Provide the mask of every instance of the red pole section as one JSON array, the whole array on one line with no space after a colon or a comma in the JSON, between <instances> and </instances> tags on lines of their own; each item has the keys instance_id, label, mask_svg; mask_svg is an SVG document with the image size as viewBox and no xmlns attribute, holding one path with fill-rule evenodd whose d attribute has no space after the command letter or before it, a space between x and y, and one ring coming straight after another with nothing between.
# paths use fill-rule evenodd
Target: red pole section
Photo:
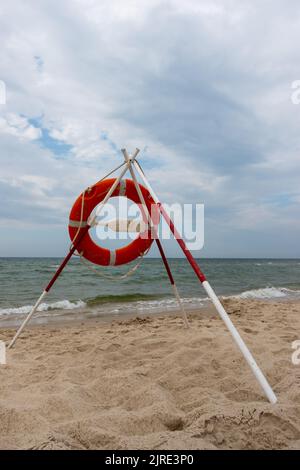
<instances>
[{"instance_id":1,"label":"red pole section","mask_svg":"<svg viewBox=\"0 0 300 470\"><path fill-rule=\"evenodd\" d=\"M156 240L156 242L161 256L167 272L170 281L173 286L175 283L173 276L171 272L169 264L166 257L160 241L157 237Z\"/></svg>"},{"instance_id":2,"label":"red pole section","mask_svg":"<svg viewBox=\"0 0 300 470\"><path fill-rule=\"evenodd\" d=\"M199 279L202 284L206 279L205 275L203 273L193 257L191 253L188 249L184 241L175 227L173 222L169 216L160 202L157 204L162 215L166 221L170 229L189 262L195 273Z\"/></svg>"},{"instance_id":3,"label":"red pole section","mask_svg":"<svg viewBox=\"0 0 300 470\"><path fill-rule=\"evenodd\" d=\"M81 233L76 240L73 246L59 267L49 283L45 289L46 292L50 292L49 291L59 276L70 259L76 250L79 244L87 233L90 228L89 224L87 226L83 228Z\"/></svg>"}]
</instances>

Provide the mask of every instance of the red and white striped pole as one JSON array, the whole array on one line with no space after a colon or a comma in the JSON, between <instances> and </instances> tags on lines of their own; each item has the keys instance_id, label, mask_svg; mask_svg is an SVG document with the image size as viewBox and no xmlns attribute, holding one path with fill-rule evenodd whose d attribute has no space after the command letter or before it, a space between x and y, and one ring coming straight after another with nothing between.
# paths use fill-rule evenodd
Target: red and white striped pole
<instances>
[{"instance_id":1,"label":"red and white striped pole","mask_svg":"<svg viewBox=\"0 0 300 470\"><path fill-rule=\"evenodd\" d=\"M141 204L141 209L151 228L152 235L155 239L167 273L176 299L183 318L184 324L186 328L189 328L189 323L187 317L187 315L180 297L176 284L169 265L168 261L166 257L151 216L148 210L143 194L141 190L135 174L134 170L132 166L132 160L128 154L126 149L121 149L125 160L129 165L129 170L137 192L139 196ZM137 148L134 156L135 158L139 151Z\"/></svg>"},{"instance_id":2,"label":"red and white striped pole","mask_svg":"<svg viewBox=\"0 0 300 470\"><path fill-rule=\"evenodd\" d=\"M255 376L269 401L273 404L277 403L277 398L265 377L256 362L248 348L230 319L222 304L199 267L173 223L146 177L140 165L135 161L133 161L133 165L148 189L153 199L158 206L161 213L168 225L170 229L181 248L190 264L201 283L207 294L213 303L218 313L224 322Z\"/></svg>"}]
</instances>

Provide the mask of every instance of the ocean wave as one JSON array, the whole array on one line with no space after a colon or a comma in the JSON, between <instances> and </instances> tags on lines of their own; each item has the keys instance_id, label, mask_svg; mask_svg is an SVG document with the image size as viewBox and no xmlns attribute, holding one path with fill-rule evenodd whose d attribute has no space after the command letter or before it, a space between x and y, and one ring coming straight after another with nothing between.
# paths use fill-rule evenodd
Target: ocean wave
<instances>
[{"instance_id":1,"label":"ocean wave","mask_svg":"<svg viewBox=\"0 0 300 470\"><path fill-rule=\"evenodd\" d=\"M178 306L177 299L168 295L150 294L130 293L132 294L108 295L99 296L84 301L80 300L76 301L64 300L51 303L42 303L38 308L37 312L44 312L47 317L47 312L55 310L59 311L81 309L79 308L89 307L98 313L117 313L135 311L141 312L148 311L178 310ZM256 289L248 290L238 294L227 296L221 296L222 299L254 299L261 300L284 299L300 299L300 290L274 286ZM191 309L204 307L209 299L206 297L182 297L181 300L184 306ZM32 310L32 305L25 305L25 306L0 309L0 316L9 315L27 314Z\"/></svg>"},{"instance_id":2,"label":"ocean wave","mask_svg":"<svg viewBox=\"0 0 300 470\"><path fill-rule=\"evenodd\" d=\"M135 294L111 295L106 295L100 296L84 301L81 300L73 302L66 300L59 301L51 303L43 303L38 307L37 312L44 312L47 317L47 312L55 310L72 310L87 307L100 313L112 313L129 312L133 310L142 312L143 311L155 311L176 309L179 307L176 299L168 296L149 294L143 294L133 293ZM15 307L0 309L0 316L9 315L27 314L32 310L32 305L26 305L19 307ZM197 306L201 307L202 303L207 299L192 297L194 298L182 298L181 300L183 304L192 308Z\"/></svg>"},{"instance_id":3,"label":"ocean wave","mask_svg":"<svg viewBox=\"0 0 300 470\"><path fill-rule=\"evenodd\" d=\"M45 303L40 304L37 310L40 312L52 310L69 310L86 307L86 303L80 300L75 302L71 302L68 300L64 300L55 302L49 304ZM30 312L33 306L29 305L13 308L0 309L0 315L19 314L26 314Z\"/></svg>"},{"instance_id":4,"label":"ocean wave","mask_svg":"<svg viewBox=\"0 0 300 470\"><path fill-rule=\"evenodd\" d=\"M155 310L170 309L174 309L174 310L178 309L178 301L174 298L170 298L166 299L156 300L144 302L146 301L135 302L136 307L141 310ZM203 303L209 299L207 298L202 298L180 298L183 305L187 307L194 308L203 306Z\"/></svg>"},{"instance_id":5,"label":"ocean wave","mask_svg":"<svg viewBox=\"0 0 300 470\"><path fill-rule=\"evenodd\" d=\"M300 290L294 290L286 288L280 287L267 287L245 291L238 295L230 296L230 298L247 299L262 299L285 298L300 298Z\"/></svg>"},{"instance_id":6,"label":"ocean wave","mask_svg":"<svg viewBox=\"0 0 300 470\"><path fill-rule=\"evenodd\" d=\"M177 300L169 294L148 294L133 293L129 294L109 295L101 295L94 298L88 299L86 302L88 307L95 307L107 304L119 305L123 307L128 306L128 307L148 309L163 307L170 308L174 308L174 306L177 306ZM208 298L192 297L190 298L181 298L182 303L189 305L193 304L197 304L202 302Z\"/></svg>"},{"instance_id":7,"label":"ocean wave","mask_svg":"<svg viewBox=\"0 0 300 470\"><path fill-rule=\"evenodd\" d=\"M86 302L88 306L95 306L110 303L128 303L146 301L157 300L162 299L165 295L151 294L129 293L131 294L105 295L100 295L96 297L87 300Z\"/></svg>"}]
</instances>

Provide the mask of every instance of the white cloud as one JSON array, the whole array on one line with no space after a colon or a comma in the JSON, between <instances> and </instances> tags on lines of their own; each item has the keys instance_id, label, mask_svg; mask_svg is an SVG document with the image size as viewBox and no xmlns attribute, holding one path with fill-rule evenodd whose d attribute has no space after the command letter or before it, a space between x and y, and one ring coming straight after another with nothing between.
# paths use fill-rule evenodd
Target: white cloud
<instances>
[{"instance_id":1,"label":"white cloud","mask_svg":"<svg viewBox=\"0 0 300 470\"><path fill-rule=\"evenodd\" d=\"M41 131L33 126L29 124L27 118L22 117L15 113L9 113L3 117L0 116L0 133L5 133L16 137L22 140L38 140L41 136Z\"/></svg>"}]
</instances>

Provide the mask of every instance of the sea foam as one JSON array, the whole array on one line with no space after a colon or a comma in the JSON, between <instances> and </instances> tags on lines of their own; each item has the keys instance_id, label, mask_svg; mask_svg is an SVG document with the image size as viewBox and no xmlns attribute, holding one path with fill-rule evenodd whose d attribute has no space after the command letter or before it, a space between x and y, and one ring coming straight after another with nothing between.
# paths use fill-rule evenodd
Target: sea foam
<instances>
[{"instance_id":1,"label":"sea foam","mask_svg":"<svg viewBox=\"0 0 300 470\"><path fill-rule=\"evenodd\" d=\"M59 310L70 310L78 308L82 308L86 306L85 302L80 300L75 302L71 302L68 300L63 300L55 302L49 304L45 303L40 304L37 311L42 312L40 311ZM12 308L0 309L0 315L17 314L26 314L30 312L33 306L30 305L26 305L24 306Z\"/></svg>"},{"instance_id":2,"label":"sea foam","mask_svg":"<svg viewBox=\"0 0 300 470\"><path fill-rule=\"evenodd\" d=\"M230 298L249 299L261 299L284 298L295 298L300 297L300 290L294 290L286 288L280 287L267 287L245 291L240 294L234 296L230 296Z\"/></svg>"}]
</instances>

